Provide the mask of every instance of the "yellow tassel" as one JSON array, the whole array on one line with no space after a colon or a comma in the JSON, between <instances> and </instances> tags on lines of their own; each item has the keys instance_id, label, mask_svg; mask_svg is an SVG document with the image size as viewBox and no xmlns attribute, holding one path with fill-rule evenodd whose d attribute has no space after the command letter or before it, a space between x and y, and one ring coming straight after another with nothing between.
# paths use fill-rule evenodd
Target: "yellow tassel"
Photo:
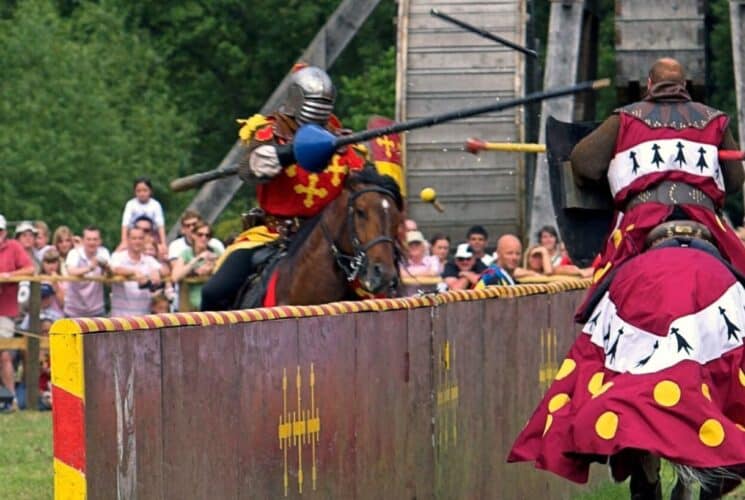
<instances>
[{"instance_id":1,"label":"yellow tassel","mask_svg":"<svg viewBox=\"0 0 745 500\"><path fill-rule=\"evenodd\" d=\"M244 142L250 141L253 135L258 128L270 123L270 121L264 116L260 114L256 114L247 119L236 119L237 123L242 124L239 134L240 139Z\"/></svg>"}]
</instances>

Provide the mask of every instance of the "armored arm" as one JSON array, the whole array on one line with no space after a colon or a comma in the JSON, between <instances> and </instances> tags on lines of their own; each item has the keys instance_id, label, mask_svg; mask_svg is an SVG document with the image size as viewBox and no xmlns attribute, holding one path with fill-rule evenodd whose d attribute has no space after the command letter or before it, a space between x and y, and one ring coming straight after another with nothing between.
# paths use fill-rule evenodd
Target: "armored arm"
<instances>
[{"instance_id":1,"label":"armored arm","mask_svg":"<svg viewBox=\"0 0 745 500\"><path fill-rule=\"evenodd\" d=\"M598 183L605 178L612 157L615 144L620 125L619 115L612 115L607 119L596 129L585 137L575 146L570 155L570 159L575 180L581 186Z\"/></svg>"},{"instance_id":2,"label":"armored arm","mask_svg":"<svg viewBox=\"0 0 745 500\"><path fill-rule=\"evenodd\" d=\"M734 193L741 190L745 181L745 172L742 162L737 160L727 160L721 161L721 165L726 191L728 193ZM726 129L722 142L719 147L720 150L738 150L738 146L730 129Z\"/></svg>"}]
</instances>

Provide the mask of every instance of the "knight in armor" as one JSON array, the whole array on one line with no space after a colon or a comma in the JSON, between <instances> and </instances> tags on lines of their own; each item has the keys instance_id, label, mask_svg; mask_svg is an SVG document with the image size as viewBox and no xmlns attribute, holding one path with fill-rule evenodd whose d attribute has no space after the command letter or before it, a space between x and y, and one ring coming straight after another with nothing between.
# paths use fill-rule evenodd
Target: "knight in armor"
<instances>
[{"instance_id":1,"label":"knight in armor","mask_svg":"<svg viewBox=\"0 0 745 500\"><path fill-rule=\"evenodd\" d=\"M621 481L630 476L632 499L661 499L658 457L663 457L697 474L745 464L745 286L745 248L722 214L725 194L740 191L745 175L741 161L718 161L719 149L737 149L725 113L693 101L686 90L684 69L677 61L667 58L658 60L650 70L646 99L621 108L574 147L570 160L578 182L611 190L616 210L614 221L594 275L594 283L575 318L583 327L536 410L513 445L507 461L527 461L576 482L587 482L590 462L609 462L614 479ZM740 483L736 475L724 473L702 489L702 498L717 498ZM686 479L679 479L680 488L688 488Z\"/></svg>"},{"instance_id":2,"label":"knight in armor","mask_svg":"<svg viewBox=\"0 0 745 500\"><path fill-rule=\"evenodd\" d=\"M341 123L332 113L336 96L336 90L328 74L317 66L296 65L284 104L279 110L267 116L257 114L246 120L237 120L242 126L239 132L240 140L244 146L239 163L239 177L245 181L258 180L256 195L259 208L252 211L252 224L226 249L215 273L205 285L202 292L202 310L226 310L234 307L238 296L246 281L276 254L279 241L284 243L295 234L304 221L317 215L342 192L345 180L350 171L362 169L365 163L364 151L353 146L336 152L324 171L313 173L297 164L292 153L293 138L300 125L312 123L320 125L336 135L343 133Z\"/></svg>"},{"instance_id":3,"label":"knight in armor","mask_svg":"<svg viewBox=\"0 0 745 500\"><path fill-rule=\"evenodd\" d=\"M672 58L662 58L654 64L649 73L645 99L618 109L595 130L576 145L570 157L575 179L580 185L596 184L600 190L610 188L616 209L615 220L594 275L594 282L599 283L623 263L649 246L648 241L666 235L675 228L688 228L713 242L726 260L745 274L745 251L735 232L722 217L725 195L742 190L745 175L741 161L718 161L718 149L739 149L728 126L728 117L722 112L692 100L686 88L685 72L681 64ZM586 320L587 306L578 310L577 321Z\"/></svg>"}]
</instances>

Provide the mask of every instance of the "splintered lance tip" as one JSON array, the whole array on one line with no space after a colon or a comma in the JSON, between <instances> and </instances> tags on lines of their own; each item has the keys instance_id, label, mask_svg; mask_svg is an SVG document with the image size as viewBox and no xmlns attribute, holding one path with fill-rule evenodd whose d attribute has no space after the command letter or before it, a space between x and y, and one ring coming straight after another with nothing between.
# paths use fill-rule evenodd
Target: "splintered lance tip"
<instances>
[{"instance_id":1,"label":"splintered lance tip","mask_svg":"<svg viewBox=\"0 0 745 500\"><path fill-rule=\"evenodd\" d=\"M610 78L602 78L604 79L595 80L592 85L593 90L594 89L599 89L604 88L610 86L611 82Z\"/></svg>"}]
</instances>

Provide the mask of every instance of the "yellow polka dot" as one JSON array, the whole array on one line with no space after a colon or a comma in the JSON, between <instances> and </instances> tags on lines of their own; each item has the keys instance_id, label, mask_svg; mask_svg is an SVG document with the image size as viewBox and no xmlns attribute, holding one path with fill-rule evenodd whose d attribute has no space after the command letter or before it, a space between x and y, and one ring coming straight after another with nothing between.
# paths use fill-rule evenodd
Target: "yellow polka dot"
<instances>
[{"instance_id":1,"label":"yellow polka dot","mask_svg":"<svg viewBox=\"0 0 745 500\"><path fill-rule=\"evenodd\" d=\"M548 408L549 412L553 413L557 411L566 405L570 400L569 395L565 393L559 393L551 398L548 404Z\"/></svg>"},{"instance_id":2,"label":"yellow polka dot","mask_svg":"<svg viewBox=\"0 0 745 500\"><path fill-rule=\"evenodd\" d=\"M592 395L592 399L594 399L606 392L606 391L614 385L614 382L610 381L612 382L607 382L600 387L598 391L594 394Z\"/></svg>"},{"instance_id":3,"label":"yellow polka dot","mask_svg":"<svg viewBox=\"0 0 745 500\"><path fill-rule=\"evenodd\" d=\"M745 426L744 426L740 424L735 424L738 429L744 432L745 432Z\"/></svg>"},{"instance_id":4,"label":"yellow polka dot","mask_svg":"<svg viewBox=\"0 0 745 500\"><path fill-rule=\"evenodd\" d=\"M634 224L629 224L625 229L626 232L630 232L630 231L634 230L635 226Z\"/></svg>"},{"instance_id":5,"label":"yellow polka dot","mask_svg":"<svg viewBox=\"0 0 745 500\"><path fill-rule=\"evenodd\" d=\"M740 380L741 385L745 386L745 371L744 373L742 369L739 369L738 372L739 382Z\"/></svg>"},{"instance_id":6,"label":"yellow polka dot","mask_svg":"<svg viewBox=\"0 0 745 500\"><path fill-rule=\"evenodd\" d=\"M705 398L710 401L712 401L709 387L706 383L702 383L701 387L701 391Z\"/></svg>"},{"instance_id":7,"label":"yellow polka dot","mask_svg":"<svg viewBox=\"0 0 745 500\"><path fill-rule=\"evenodd\" d=\"M623 236L620 230L616 229L611 235L611 238L616 249L619 247Z\"/></svg>"},{"instance_id":8,"label":"yellow polka dot","mask_svg":"<svg viewBox=\"0 0 745 500\"><path fill-rule=\"evenodd\" d=\"M598 418L595 424L595 428L596 432L602 439L609 440L614 438L616 434L618 426L618 415L610 411L606 411Z\"/></svg>"},{"instance_id":9,"label":"yellow polka dot","mask_svg":"<svg viewBox=\"0 0 745 500\"><path fill-rule=\"evenodd\" d=\"M656 383L653 391L653 395L656 402L662 406L667 407L675 406L680 401L681 392L679 387L675 382L667 380Z\"/></svg>"},{"instance_id":10,"label":"yellow polka dot","mask_svg":"<svg viewBox=\"0 0 745 500\"><path fill-rule=\"evenodd\" d=\"M544 437L552 425L553 420L553 416L550 414L548 414L546 420L544 428L543 435Z\"/></svg>"},{"instance_id":11,"label":"yellow polka dot","mask_svg":"<svg viewBox=\"0 0 745 500\"><path fill-rule=\"evenodd\" d=\"M714 419L707 419L701 426L699 430L699 437L702 443L710 447L718 447L723 441L725 436L724 434L724 430L720 422Z\"/></svg>"},{"instance_id":12,"label":"yellow polka dot","mask_svg":"<svg viewBox=\"0 0 745 500\"><path fill-rule=\"evenodd\" d=\"M603 384L604 372L598 372L593 374L588 383L588 390L591 394L595 394L599 391Z\"/></svg>"},{"instance_id":13,"label":"yellow polka dot","mask_svg":"<svg viewBox=\"0 0 745 500\"><path fill-rule=\"evenodd\" d=\"M561 380L565 378L573 372L576 366L576 362L570 358L566 358L563 362L555 376L555 380Z\"/></svg>"}]
</instances>

